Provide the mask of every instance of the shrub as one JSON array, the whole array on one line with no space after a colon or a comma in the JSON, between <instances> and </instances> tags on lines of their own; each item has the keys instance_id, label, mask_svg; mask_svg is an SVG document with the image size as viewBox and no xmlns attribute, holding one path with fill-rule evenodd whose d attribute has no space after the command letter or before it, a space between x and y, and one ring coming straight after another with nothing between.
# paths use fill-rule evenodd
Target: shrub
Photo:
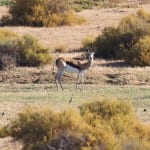
<instances>
[{"instance_id":1,"label":"shrub","mask_svg":"<svg viewBox=\"0 0 150 150\"><path fill-rule=\"evenodd\" d=\"M87 112L89 112L93 114L94 115L99 116L103 119L105 120L109 120L109 119L114 117L118 115L122 115L125 116L133 114L132 109L131 111L131 107L130 105L126 103L121 101L111 100L112 101L104 100L105 101L100 100L99 101L86 103L80 106L81 114L83 115Z\"/></svg>"},{"instance_id":2,"label":"shrub","mask_svg":"<svg viewBox=\"0 0 150 150\"><path fill-rule=\"evenodd\" d=\"M54 112L52 109L44 107L37 108L31 107L27 107L23 112L19 114L18 118L13 121L3 129L0 129L0 135L5 136L10 135L17 138L22 139L25 145L25 149L33 150L36 149L47 149L47 147L51 147L51 149L57 149L62 148L66 150L86 150L84 149L94 150L101 149L101 148L109 150L124 149L129 146L135 149L150 149L150 128L143 124L141 124L137 121L130 105L125 102L118 100L108 100L98 100L84 104L82 104L79 108L80 111L70 109L64 110L66 111Z\"/></svg>"},{"instance_id":3,"label":"shrub","mask_svg":"<svg viewBox=\"0 0 150 150\"><path fill-rule=\"evenodd\" d=\"M15 25L19 25L38 26L51 26L70 25L79 24L83 23L82 19L74 14L74 13L69 11L69 5L67 1L57 0L29 0L15 0L13 5L11 6L10 7L10 11L9 11L12 17L7 16L3 16L1 22L2 25L7 25L5 24L10 23Z\"/></svg>"},{"instance_id":4,"label":"shrub","mask_svg":"<svg viewBox=\"0 0 150 150\"><path fill-rule=\"evenodd\" d=\"M113 27L108 27L103 30L102 35L101 35L97 37L95 42L94 44L97 50L96 51L96 52L95 56L98 57L108 59L115 59L119 58L119 52L118 52L120 48L120 39L118 29L117 29Z\"/></svg>"},{"instance_id":5,"label":"shrub","mask_svg":"<svg viewBox=\"0 0 150 150\"><path fill-rule=\"evenodd\" d=\"M48 145L48 144L59 149L61 145L62 141L60 140L64 139L64 143L69 142L66 144L70 144L67 149L71 149L75 150L82 145L79 144L82 143L81 138L80 140L80 135L85 129L84 125L86 125L83 121L79 113L71 110L65 111L61 113L56 113L53 111L47 108L38 109L38 112L36 109L35 111L29 107L24 112L19 114L19 119L12 122L11 125L10 130L9 130L11 135L18 138L23 139L23 140L26 144L26 149L29 149L29 147L32 149L36 149L40 148L40 146Z\"/></svg>"},{"instance_id":6,"label":"shrub","mask_svg":"<svg viewBox=\"0 0 150 150\"><path fill-rule=\"evenodd\" d=\"M137 16L142 19L147 21L148 23L150 20L150 13L149 13L143 9L139 9L137 12Z\"/></svg>"},{"instance_id":7,"label":"shrub","mask_svg":"<svg viewBox=\"0 0 150 150\"><path fill-rule=\"evenodd\" d=\"M52 58L51 57L49 53L49 50L45 48L41 45L39 43L36 39L29 35L24 35L22 38L17 36L16 34L7 30L0 30L0 69L4 69L8 67L9 68L16 65L21 66L38 66L44 64L50 63Z\"/></svg>"},{"instance_id":8,"label":"shrub","mask_svg":"<svg viewBox=\"0 0 150 150\"><path fill-rule=\"evenodd\" d=\"M8 40L0 40L0 69L10 69L15 67L16 65L17 49L16 45L17 47L16 41L10 39Z\"/></svg>"},{"instance_id":9,"label":"shrub","mask_svg":"<svg viewBox=\"0 0 150 150\"><path fill-rule=\"evenodd\" d=\"M96 56L101 58L110 59L114 59L135 60L135 57L137 57L136 60L139 60L138 55L134 55L135 51L134 49L132 53L132 47L144 36L150 35L150 26L149 19L150 14L140 10L141 11L138 11L136 15L130 15L123 18L120 22L117 28L111 27L105 28L102 33L102 35L98 36L95 41L94 44L97 50L96 51ZM138 61L134 61L134 65L139 65L143 66L147 64L143 60L142 62L141 60L139 64ZM146 55L149 57L148 51L145 50L144 55ZM147 58L144 56L146 60L147 62Z\"/></svg>"},{"instance_id":10,"label":"shrub","mask_svg":"<svg viewBox=\"0 0 150 150\"><path fill-rule=\"evenodd\" d=\"M145 36L143 37L132 46L129 51L126 52L126 59L131 65L136 66L136 65L143 66L148 66L146 65L150 66L150 36Z\"/></svg>"},{"instance_id":11,"label":"shrub","mask_svg":"<svg viewBox=\"0 0 150 150\"><path fill-rule=\"evenodd\" d=\"M17 63L22 66L38 66L44 64L50 63L51 62L51 58L49 54L49 50L44 48L40 45L36 39L29 35L24 35L18 42L18 47L19 51L18 49L19 56L17 60Z\"/></svg>"},{"instance_id":12,"label":"shrub","mask_svg":"<svg viewBox=\"0 0 150 150\"><path fill-rule=\"evenodd\" d=\"M150 147L149 143L150 137L149 132L150 134L150 128L139 123L135 116L135 115L131 106L131 105L126 102L115 100L108 100L104 99L106 100L100 100L92 102L86 103L80 106L81 113L82 117L86 120L87 124L94 126L95 131L98 127L101 128L103 127L100 125L103 125L110 128L103 128L103 130L107 130L111 129L111 133L112 131L114 136L115 135L117 142L118 149L124 149L124 148L129 146L133 148L134 149L139 149L143 148L146 149ZM114 149L116 148L111 148Z\"/></svg>"},{"instance_id":13,"label":"shrub","mask_svg":"<svg viewBox=\"0 0 150 150\"><path fill-rule=\"evenodd\" d=\"M6 30L0 29L0 69L8 69L12 68L16 66L17 48L17 40L16 40L18 37L15 33L8 30Z\"/></svg>"},{"instance_id":14,"label":"shrub","mask_svg":"<svg viewBox=\"0 0 150 150\"><path fill-rule=\"evenodd\" d=\"M140 37L144 35L150 34L150 24L147 23L147 21L142 19L137 16L133 15L129 15L129 16L123 18L120 23L118 27L121 40L122 43L126 51L126 49L128 49L139 40Z\"/></svg>"}]
</instances>

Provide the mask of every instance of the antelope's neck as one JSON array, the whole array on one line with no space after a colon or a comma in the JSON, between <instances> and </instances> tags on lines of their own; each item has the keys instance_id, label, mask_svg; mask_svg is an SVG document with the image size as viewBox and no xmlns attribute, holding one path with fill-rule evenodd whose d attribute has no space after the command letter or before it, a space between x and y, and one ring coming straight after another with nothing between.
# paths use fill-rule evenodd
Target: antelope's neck
<instances>
[{"instance_id":1,"label":"antelope's neck","mask_svg":"<svg viewBox=\"0 0 150 150\"><path fill-rule=\"evenodd\" d=\"M87 60L89 61L83 64L80 64L81 71L82 70L86 70L90 68L92 64L93 60Z\"/></svg>"}]
</instances>

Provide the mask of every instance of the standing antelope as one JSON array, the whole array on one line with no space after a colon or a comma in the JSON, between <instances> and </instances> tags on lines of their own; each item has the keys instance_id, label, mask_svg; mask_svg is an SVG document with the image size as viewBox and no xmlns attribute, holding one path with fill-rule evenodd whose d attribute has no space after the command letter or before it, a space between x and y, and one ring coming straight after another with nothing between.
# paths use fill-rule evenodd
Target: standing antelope
<instances>
[{"instance_id":1,"label":"standing antelope","mask_svg":"<svg viewBox=\"0 0 150 150\"><path fill-rule=\"evenodd\" d=\"M58 88L58 83L59 83L62 90L63 90L63 87L61 82L61 78L65 70L67 72L77 73L76 89L77 91L79 80L80 82L80 78L81 76L82 91L83 89L83 85L84 75L84 71L89 69L91 66L93 61L94 55L95 52L90 52L88 57L88 61L85 63L81 63L79 62L76 64L72 62L68 61L67 62L64 58L60 57L56 59L57 72L55 76L55 80L57 89L58 91L59 86Z\"/></svg>"}]
</instances>

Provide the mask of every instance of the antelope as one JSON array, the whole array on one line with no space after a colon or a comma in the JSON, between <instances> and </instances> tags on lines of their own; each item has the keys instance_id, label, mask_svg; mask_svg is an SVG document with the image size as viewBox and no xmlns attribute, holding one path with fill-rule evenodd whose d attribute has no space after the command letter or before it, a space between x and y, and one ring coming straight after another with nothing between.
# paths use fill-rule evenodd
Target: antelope
<instances>
[{"instance_id":1,"label":"antelope","mask_svg":"<svg viewBox=\"0 0 150 150\"><path fill-rule=\"evenodd\" d=\"M84 63L77 62L77 64L70 61L65 60L63 57L60 57L56 59L55 64L56 62L57 72L55 76L55 81L57 89L58 91L59 87L59 83L62 90L64 89L62 84L61 82L61 78L64 72L67 71L65 72L77 73L76 87L76 91L78 89L78 85L81 78L82 90L83 90L84 75L84 71L89 69L91 66L93 62L94 57L94 53L96 52L90 52L88 56L88 61Z\"/></svg>"}]
</instances>

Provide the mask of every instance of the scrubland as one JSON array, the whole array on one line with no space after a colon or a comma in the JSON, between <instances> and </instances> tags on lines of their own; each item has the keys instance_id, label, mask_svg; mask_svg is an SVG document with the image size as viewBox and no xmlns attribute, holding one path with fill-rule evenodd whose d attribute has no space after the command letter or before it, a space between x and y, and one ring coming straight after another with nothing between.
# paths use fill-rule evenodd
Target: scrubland
<instances>
[{"instance_id":1,"label":"scrubland","mask_svg":"<svg viewBox=\"0 0 150 150\"><path fill-rule=\"evenodd\" d=\"M100 130L98 132L102 134L103 140L109 138L113 143L106 143L104 142L108 149L113 147L115 149L120 148L119 146L124 145L124 150L129 148L133 149L140 148L141 142L145 149L149 149L148 136L149 130L145 125L149 125L150 117L150 67L132 67L121 60L98 60L96 59L90 69L86 71L85 88L83 92L79 90L76 93L74 83L77 76L66 73L64 75L63 82L65 87L64 91L57 91L54 82L54 75L52 72L52 65L48 65L39 67L17 67L12 70L0 71L0 80L1 84L0 91L0 126L8 125L12 119L18 118L17 114L22 111L31 104L35 109L41 106L47 105L48 107L52 107L52 109L60 111L69 107L76 110L82 103L91 101L95 102L98 98L108 100L117 99L122 102L126 102L132 104L132 108L135 114L131 120L126 116L125 121L134 121L133 127L125 126L126 128L121 128L123 125L123 121L116 115L110 122L102 119L96 120L94 125L89 123L91 112L88 117L84 114L83 118L75 111L71 113L78 117L79 122L75 122L78 128L84 118L86 120L85 129L88 125L89 133L91 133L87 136L89 139L89 144L92 140L96 143L95 135L96 133L92 131L93 125L97 126L96 121L102 125L100 129L108 129L105 125L109 123L110 125L117 124L116 130L120 131L119 135L123 141L116 145L116 134L114 129L109 129L106 135ZM13 31L20 35L25 33L29 33L36 37L43 44L50 49L54 59L60 55L69 59L78 57L81 58L84 52L79 52L76 50L80 49L83 38L90 36L95 37L101 33L104 27L113 26L117 26L121 18L129 14L134 14L139 8L109 8L103 9L85 10L77 14L85 17L87 21L86 24L73 26L53 27L39 27L9 26L1 27ZM0 149L4 150L9 149L19 150L23 147L22 141L13 141L13 137L9 137L0 139ZM62 47L66 50L62 53L57 53L53 50L58 46ZM7 8L1 6L0 11L0 16L3 14L7 14ZM39 116L43 114L43 110L38 112L36 112ZM20 130L11 132L17 135L21 129L19 126ZM74 142L81 140L78 135L74 135L78 138ZM150 6L147 5L143 8L149 10ZM127 139L126 135L130 135L131 132L130 140ZM84 133L84 126L79 134ZM35 112L30 111L31 118ZM81 142L80 144L86 145L84 148L86 149L87 144ZM127 132L122 134L122 131L128 129ZM139 135L134 135L138 129ZM74 128L74 121L71 120L73 128ZM67 118L72 119L65 113L64 113ZM15 127L20 125L13 123ZM69 101L72 97L72 101L70 104ZM61 140L58 137L59 145ZM27 123L25 127L29 128ZM35 120L38 122L39 125L39 120ZM102 143L101 148L104 146ZM139 121L140 119L140 123L136 123ZM142 140L140 142L140 136ZM127 124L132 122L127 122ZM9 133L8 135L13 135Z\"/></svg>"}]
</instances>

